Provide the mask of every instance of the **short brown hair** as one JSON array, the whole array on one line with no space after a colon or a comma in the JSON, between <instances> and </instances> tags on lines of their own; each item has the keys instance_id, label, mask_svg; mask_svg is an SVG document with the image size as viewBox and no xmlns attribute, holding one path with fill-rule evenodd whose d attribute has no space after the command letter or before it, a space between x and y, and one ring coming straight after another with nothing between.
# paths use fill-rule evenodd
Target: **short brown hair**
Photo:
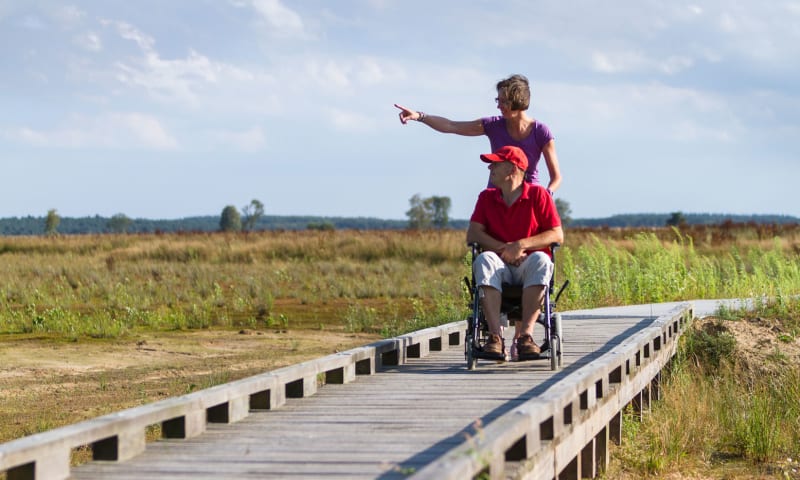
<instances>
[{"instance_id":1,"label":"short brown hair","mask_svg":"<svg viewBox=\"0 0 800 480\"><path fill-rule=\"evenodd\" d=\"M509 103L512 110L527 110L530 105L530 91L528 79L522 75L516 74L498 82L496 88L499 96L502 94Z\"/></svg>"}]
</instances>

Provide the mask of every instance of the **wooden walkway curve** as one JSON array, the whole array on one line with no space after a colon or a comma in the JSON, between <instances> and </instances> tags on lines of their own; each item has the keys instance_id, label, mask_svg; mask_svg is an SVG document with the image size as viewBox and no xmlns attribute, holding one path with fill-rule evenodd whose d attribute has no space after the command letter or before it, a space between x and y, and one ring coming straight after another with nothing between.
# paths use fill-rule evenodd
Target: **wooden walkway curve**
<instances>
[{"instance_id":1,"label":"wooden walkway curve","mask_svg":"<svg viewBox=\"0 0 800 480\"><path fill-rule=\"evenodd\" d=\"M253 409L253 395L246 412L229 423L214 421L216 409L206 409L208 423L200 434L151 442L131 456L119 454L119 461L97 460L68 470L68 479L257 479L316 478L337 479L469 478L483 470L493 478L552 478L591 477L604 462L592 451L590 460L560 458L558 453L536 453L550 440L577 435L578 416L592 417L609 389L627 390L625 376L634 374L649 356L662 352L668 359L674 351L674 340L692 317L690 304L645 307L602 313L585 312L563 313L563 327L566 344L563 370L551 373L548 360L514 363L479 362L477 371L466 371L463 350L463 321L453 325L449 345L444 341L440 351L428 351L427 346L415 349L396 366L385 360L365 374L356 376L354 380L309 387L294 396L287 382L285 402L266 399L264 409ZM505 432L518 430L508 412L520 414L541 396L567 390L574 391L576 401L555 407L557 422L545 420L536 425L536 439L518 433L510 446L501 438ZM23 439L0 446L0 473L6 467L9 480L35 478L63 478L63 469L47 467L40 459L8 469L29 459ZM592 446L598 430L614 439L614 428L609 432L607 419L602 425L581 427ZM632 386L627 403L652 381L663 365L656 365L641 386ZM531 459L545 454L549 472L530 473ZM108 447L108 440L91 443L101 452ZM58 440L44 436L40 441L60 445ZM113 440L114 449L123 443L121 435ZM648 338L632 341L648 328ZM624 354L612 364L604 359ZM497 435L495 425L505 425ZM625 404L613 406L619 412Z\"/></svg>"}]
</instances>

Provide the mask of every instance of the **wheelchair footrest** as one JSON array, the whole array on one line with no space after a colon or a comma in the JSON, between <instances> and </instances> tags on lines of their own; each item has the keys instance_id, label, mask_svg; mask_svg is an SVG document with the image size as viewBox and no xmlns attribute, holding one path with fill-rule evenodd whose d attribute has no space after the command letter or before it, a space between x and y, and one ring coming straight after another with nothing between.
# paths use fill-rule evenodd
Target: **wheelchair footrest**
<instances>
[{"instance_id":1,"label":"wheelchair footrest","mask_svg":"<svg viewBox=\"0 0 800 480\"><path fill-rule=\"evenodd\" d=\"M543 358L540 354L519 354L518 356L518 360L521 361L537 360Z\"/></svg>"},{"instance_id":2,"label":"wheelchair footrest","mask_svg":"<svg viewBox=\"0 0 800 480\"><path fill-rule=\"evenodd\" d=\"M481 359L492 360L505 360L505 353L490 353L484 352L478 349L473 349L473 353L474 357Z\"/></svg>"}]
</instances>

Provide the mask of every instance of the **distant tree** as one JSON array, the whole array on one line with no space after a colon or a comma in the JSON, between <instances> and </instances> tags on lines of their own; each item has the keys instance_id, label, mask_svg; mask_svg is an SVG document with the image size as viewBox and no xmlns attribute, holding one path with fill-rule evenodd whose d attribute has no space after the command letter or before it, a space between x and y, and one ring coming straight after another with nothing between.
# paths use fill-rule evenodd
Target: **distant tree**
<instances>
[{"instance_id":1,"label":"distant tree","mask_svg":"<svg viewBox=\"0 0 800 480\"><path fill-rule=\"evenodd\" d=\"M221 231L228 232L239 232L242 228L241 216L235 206L229 205L222 210L219 225Z\"/></svg>"},{"instance_id":2,"label":"distant tree","mask_svg":"<svg viewBox=\"0 0 800 480\"><path fill-rule=\"evenodd\" d=\"M108 220L107 225L108 230L114 233L126 233L128 229L132 223L132 220L123 213L119 213L114 215Z\"/></svg>"},{"instance_id":3,"label":"distant tree","mask_svg":"<svg viewBox=\"0 0 800 480\"><path fill-rule=\"evenodd\" d=\"M432 222L435 227L440 228L447 228L449 221L449 213L451 206L451 199L447 197L434 196L430 198L432 209Z\"/></svg>"},{"instance_id":4,"label":"distant tree","mask_svg":"<svg viewBox=\"0 0 800 480\"><path fill-rule=\"evenodd\" d=\"M411 207L406 213L409 220L407 225L411 229L428 229L432 227L441 228L446 228L449 223L449 211L451 207L451 199L447 197L431 196L433 197L422 198L420 194L415 194L409 201Z\"/></svg>"},{"instance_id":5,"label":"distant tree","mask_svg":"<svg viewBox=\"0 0 800 480\"><path fill-rule=\"evenodd\" d=\"M249 205L244 206L242 210L243 212L242 227L245 231L249 231L253 230L258 221L264 215L264 207L263 203L256 199L253 199Z\"/></svg>"},{"instance_id":6,"label":"distant tree","mask_svg":"<svg viewBox=\"0 0 800 480\"><path fill-rule=\"evenodd\" d=\"M687 221L683 213L679 211L675 212L674 211L666 221L666 226L682 227L686 225Z\"/></svg>"},{"instance_id":7,"label":"distant tree","mask_svg":"<svg viewBox=\"0 0 800 480\"><path fill-rule=\"evenodd\" d=\"M50 209L47 214L45 221L45 234L49 236L57 235L57 231L60 221L60 217L58 214L56 209Z\"/></svg>"},{"instance_id":8,"label":"distant tree","mask_svg":"<svg viewBox=\"0 0 800 480\"><path fill-rule=\"evenodd\" d=\"M555 201L555 205L556 207L563 226L569 225L572 221L571 212L572 214L571 208L569 202L561 198L557 198Z\"/></svg>"},{"instance_id":9,"label":"distant tree","mask_svg":"<svg viewBox=\"0 0 800 480\"><path fill-rule=\"evenodd\" d=\"M327 231L331 231L335 230L335 224L329 221L320 221L318 222L309 222L306 227L308 230Z\"/></svg>"},{"instance_id":10,"label":"distant tree","mask_svg":"<svg viewBox=\"0 0 800 480\"><path fill-rule=\"evenodd\" d=\"M432 213L430 208L426 206L426 202L419 194L415 194L409 201L410 205L410 209L406 213L409 220L408 225L409 229L428 229L432 223Z\"/></svg>"}]
</instances>

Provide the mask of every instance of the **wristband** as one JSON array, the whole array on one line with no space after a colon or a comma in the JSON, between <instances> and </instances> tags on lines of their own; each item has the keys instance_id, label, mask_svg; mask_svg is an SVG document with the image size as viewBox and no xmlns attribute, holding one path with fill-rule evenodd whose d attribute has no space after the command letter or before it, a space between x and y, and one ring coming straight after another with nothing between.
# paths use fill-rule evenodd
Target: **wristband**
<instances>
[{"instance_id":1,"label":"wristband","mask_svg":"<svg viewBox=\"0 0 800 480\"><path fill-rule=\"evenodd\" d=\"M426 117L426 115L424 112L420 111L417 111L418 115L419 115L417 119L418 122L423 122Z\"/></svg>"}]
</instances>

